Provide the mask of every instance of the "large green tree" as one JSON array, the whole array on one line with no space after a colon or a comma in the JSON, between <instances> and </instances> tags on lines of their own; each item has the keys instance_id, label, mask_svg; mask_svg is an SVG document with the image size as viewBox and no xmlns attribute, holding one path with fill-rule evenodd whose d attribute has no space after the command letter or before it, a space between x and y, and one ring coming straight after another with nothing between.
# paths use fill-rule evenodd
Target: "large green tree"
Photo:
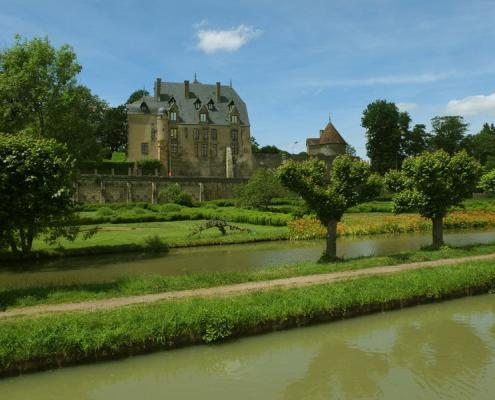
<instances>
[{"instance_id":1,"label":"large green tree","mask_svg":"<svg viewBox=\"0 0 495 400\"><path fill-rule=\"evenodd\" d=\"M490 167L492 167L495 160L495 125L491 124L485 123L479 133L472 135L467 135L463 143L463 147L483 165L491 164Z\"/></svg>"},{"instance_id":2,"label":"large green tree","mask_svg":"<svg viewBox=\"0 0 495 400\"><path fill-rule=\"evenodd\" d=\"M443 220L450 208L460 204L462 200L470 197L475 190L481 173L481 165L464 151L451 155L443 150L432 152L425 152L418 156L405 159L403 163L401 171L391 171L386 176L385 181L389 190L396 192L393 198L394 211L399 213L417 210L422 216L431 220L433 225L432 236L433 247L440 247L443 243Z\"/></svg>"},{"instance_id":3,"label":"large green tree","mask_svg":"<svg viewBox=\"0 0 495 400\"><path fill-rule=\"evenodd\" d=\"M450 154L454 154L462 149L463 141L468 128L468 124L464 122L463 116L436 116L431 121L432 129L431 144L433 148L438 150L441 149Z\"/></svg>"},{"instance_id":4,"label":"large green tree","mask_svg":"<svg viewBox=\"0 0 495 400\"><path fill-rule=\"evenodd\" d=\"M104 110L103 117L98 134L100 142L103 146L111 152L124 152L127 148L127 114L125 105L121 105L116 107L108 107Z\"/></svg>"},{"instance_id":5,"label":"large green tree","mask_svg":"<svg viewBox=\"0 0 495 400\"><path fill-rule=\"evenodd\" d=\"M48 241L55 241L60 235L74 240L79 230L75 223L72 197L73 193L74 177L73 172L74 158L68 154L66 147L51 139L36 138L31 135L23 134L12 135L4 134L0 136L0 238L9 245L14 255L28 255L31 251L33 240L41 234Z\"/></svg>"},{"instance_id":6,"label":"large green tree","mask_svg":"<svg viewBox=\"0 0 495 400\"><path fill-rule=\"evenodd\" d=\"M278 178L274 170L265 168L259 168L254 173L246 184L241 187L238 193L239 201L240 205L247 207L265 209L270 205L272 198L281 197L288 194Z\"/></svg>"},{"instance_id":7,"label":"large green tree","mask_svg":"<svg viewBox=\"0 0 495 400\"><path fill-rule=\"evenodd\" d=\"M372 169L377 172L382 174L391 169L396 169L400 167L401 159L401 138L404 127L409 124L410 118L407 121L406 114L402 115L394 103L383 100L377 100L367 106L363 113L361 124L366 130L367 143L366 144L367 154L370 160Z\"/></svg>"},{"instance_id":8,"label":"large green tree","mask_svg":"<svg viewBox=\"0 0 495 400\"><path fill-rule=\"evenodd\" d=\"M147 90L143 89L139 89L139 90L134 91L129 97L126 102L126 104L132 103L143 98L145 96L149 96L150 94Z\"/></svg>"},{"instance_id":9,"label":"large green tree","mask_svg":"<svg viewBox=\"0 0 495 400\"><path fill-rule=\"evenodd\" d=\"M65 101L68 91L76 85L76 76L81 71L81 67L77 62L75 53L70 46L64 45L57 49L52 46L47 38L35 38L28 41L17 35L13 47L0 51L0 131L13 133L22 130L29 130L41 137L46 136L50 129L47 123L47 119L53 109L57 108Z\"/></svg>"},{"instance_id":10,"label":"large green tree","mask_svg":"<svg viewBox=\"0 0 495 400\"><path fill-rule=\"evenodd\" d=\"M337 156L328 172L324 162L314 159L303 162L288 161L279 167L278 173L282 183L285 187L301 196L310 210L314 211L322 224L327 227L326 259L336 259L336 247L337 225L346 210L360 202L369 200L378 194L380 189L375 176L371 174L371 169L368 163L347 155Z\"/></svg>"},{"instance_id":11,"label":"large green tree","mask_svg":"<svg viewBox=\"0 0 495 400\"><path fill-rule=\"evenodd\" d=\"M408 130L405 134L402 139L402 152L405 157L415 156L420 154L428 148L429 140L429 135L424 124L416 124L412 130Z\"/></svg>"}]
</instances>

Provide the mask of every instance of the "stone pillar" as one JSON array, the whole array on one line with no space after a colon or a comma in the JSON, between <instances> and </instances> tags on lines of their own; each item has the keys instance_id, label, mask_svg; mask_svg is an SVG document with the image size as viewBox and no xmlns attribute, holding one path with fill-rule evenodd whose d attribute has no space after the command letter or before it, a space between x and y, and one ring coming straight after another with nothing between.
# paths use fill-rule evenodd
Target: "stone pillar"
<instances>
[{"instance_id":1,"label":"stone pillar","mask_svg":"<svg viewBox=\"0 0 495 400\"><path fill-rule=\"evenodd\" d=\"M126 183L127 187L127 203L132 203L132 186L131 182L128 182Z\"/></svg>"},{"instance_id":2,"label":"stone pillar","mask_svg":"<svg viewBox=\"0 0 495 400\"><path fill-rule=\"evenodd\" d=\"M132 176L132 169L130 166L128 169L128 175L131 176Z\"/></svg>"},{"instance_id":3,"label":"stone pillar","mask_svg":"<svg viewBox=\"0 0 495 400\"><path fill-rule=\"evenodd\" d=\"M100 204L104 204L105 202L105 185L103 181L103 179L100 183Z\"/></svg>"},{"instance_id":4,"label":"stone pillar","mask_svg":"<svg viewBox=\"0 0 495 400\"><path fill-rule=\"evenodd\" d=\"M156 182L151 182L151 202L152 204L156 204L157 202L157 197Z\"/></svg>"},{"instance_id":5,"label":"stone pillar","mask_svg":"<svg viewBox=\"0 0 495 400\"><path fill-rule=\"evenodd\" d=\"M200 203L201 202L205 201L204 196L204 184L200 182L199 185L199 193L198 197Z\"/></svg>"},{"instance_id":6,"label":"stone pillar","mask_svg":"<svg viewBox=\"0 0 495 400\"><path fill-rule=\"evenodd\" d=\"M233 163L232 151L230 147L227 147L226 150L226 178L234 178Z\"/></svg>"}]
</instances>

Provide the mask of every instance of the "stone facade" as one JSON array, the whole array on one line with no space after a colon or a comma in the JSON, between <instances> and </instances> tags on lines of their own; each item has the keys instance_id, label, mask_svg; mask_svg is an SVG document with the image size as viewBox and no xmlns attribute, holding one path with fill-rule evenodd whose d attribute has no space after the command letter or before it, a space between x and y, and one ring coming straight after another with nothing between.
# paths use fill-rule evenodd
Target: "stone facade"
<instances>
[{"instance_id":1,"label":"stone facade","mask_svg":"<svg viewBox=\"0 0 495 400\"><path fill-rule=\"evenodd\" d=\"M252 157L250 141L250 126L246 105L232 87L222 85L218 82L214 85L202 84L198 82L166 83L157 78L154 96L147 96L136 102L127 105L128 121L128 161L135 161L150 159L159 159L163 166L162 171L166 176L229 177L249 177L252 173ZM228 154L232 155L230 160Z\"/></svg>"}]
</instances>

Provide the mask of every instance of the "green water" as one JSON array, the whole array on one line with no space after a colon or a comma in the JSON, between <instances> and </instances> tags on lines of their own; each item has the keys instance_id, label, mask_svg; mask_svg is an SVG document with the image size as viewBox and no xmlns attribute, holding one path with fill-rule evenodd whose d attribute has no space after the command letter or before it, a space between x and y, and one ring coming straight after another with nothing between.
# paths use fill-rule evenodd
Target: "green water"
<instances>
[{"instance_id":1,"label":"green water","mask_svg":"<svg viewBox=\"0 0 495 400\"><path fill-rule=\"evenodd\" d=\"M32 262L20 271L19 264L3 265L0 269L0 286L29 286L34 284L100 282L129 276L146 275L175 275L193 272L232 271L250 271L276 265L318 260L325 245L323 241L281 241L250 244L201 247L172 250L167 256L147 258L131 254L66 258L37 264ZM431 234L404 234L392 236L377 235L357 238L339 238L338 243L338 255L347 258L364 256L393 254L399 252L415 250L431 243ZM495 232L491 231L449 232L444 237L449 245L457 246L495 242Z\"/></svg>"},{"instance_id":2,"label":"green water","mask_svg":"<svg viewBox=\"0 0 495 400\"><path fill-rule=\"evenodd\" d=\"M486 295L357 318L350 320L242 339L218 345L199 346L91 365L79 366L0 380L0 398L12 400L85 399L103 400L166 399L367 399L463 399L492 400L495 394L495 295Z\"/></svg>"}]
</instances>

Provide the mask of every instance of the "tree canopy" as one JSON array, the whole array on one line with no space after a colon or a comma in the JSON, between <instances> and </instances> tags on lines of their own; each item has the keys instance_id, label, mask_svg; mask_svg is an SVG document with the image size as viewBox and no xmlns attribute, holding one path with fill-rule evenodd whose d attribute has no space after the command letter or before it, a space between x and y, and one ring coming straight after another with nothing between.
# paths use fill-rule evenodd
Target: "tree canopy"
<instances>
[{"instance_id":1,"label":"tree canopy","mask_svg":"<svg viewBox=\"0 0 495 400\"><path fill-rule=\"evenodd\" d=\"M147 90L143 89L139 89L139 90L134 91L129 97L126 102L126 104L132 103L143 98L145 96L149 96L150 94Z\"/></svg>"},{"instance_id":2,"label":"tree canopy","mask_svg":"<svg viewBox=\"0 0 495 400\"><path fill-rule=\"evenodd\" d=\"M314 159L303 162L288 161L279 167L278 173L282 183L285 187L301 196L310 210L314 211L321 223L327 227L327 245L326 254L328 258L336 258L336 230L337 222L341 220L343 213L349 208L363 201L367 201L378 194L380 189L377 178L371 174L370 164L347 155L341 155L336 158L332 164L329 173L324 162Z\"/></svg>"},{"instance_id":3,"label":"tree canopy","mask_svg":"<svg viewBox=\"0 0 495 400\"><path fill-rule=\"evenodd\" d=\"M431 153L426 152L418 156L407 158L403 163L401 171L392 171L386 175L385 181L389 190L396 192L393 198L394 211L398 213L416 210L424 217L433 220L433 245L437 247L443 244L443 220L450 207L458 205L465 199L471 196L475 190L481 173L481 165L464 151L450 155L442 149Z\"/></svg>"},{"instance_id":4,"label":"tree canopy","mask_svg":"<svg viewBox=\"0 0 495 400\"><path fill-rule=\"evenodd\" d=\"M465 139L465 135L467 131L468 125L461 116L436 116L431 121L432 129L431 144L434 149L441 149L445 151L449 154L454 154L462 149L463 141Z\"/></svg>"}]
</instances>

